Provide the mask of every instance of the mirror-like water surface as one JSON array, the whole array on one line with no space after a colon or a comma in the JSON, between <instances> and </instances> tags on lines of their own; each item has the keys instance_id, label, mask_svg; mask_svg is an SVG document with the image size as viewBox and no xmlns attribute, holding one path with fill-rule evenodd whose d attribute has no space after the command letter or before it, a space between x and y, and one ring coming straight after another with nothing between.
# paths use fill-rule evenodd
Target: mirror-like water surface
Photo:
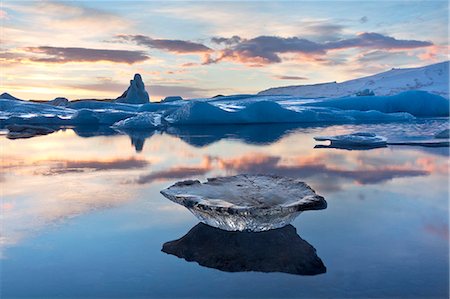
<instances>
[{"instance_id":1,"label":"mirror-like water surface","mask_svg":"<svg viewBox=\"0 0 450 299\"><path fill-rule=\"evenodd\" d=\"M448 148L397 146L362 151L315 147L313 136L342 134L359 131L375 132L389 138L431 136L448 126L448 119L385 124L316 126L277 125L273 126L231 126L178 128L166 133L155 132L119 134L106 128L89 129L81 128L60 130L55 133L29 139L8 140L2 135L0 143L2 153L1 192L1 297L75 298L190 297L317 298L321 297L372 298L416 297L421 298L447 298L449 285ZM303 212L291 226L259 234L223 232L201 224L184 208L166 199L158 192L178 180L194 178L203 180L207 177L241 173L270 173L301 178L328 201L327 210Z\"/></svg>"}]
</instances>

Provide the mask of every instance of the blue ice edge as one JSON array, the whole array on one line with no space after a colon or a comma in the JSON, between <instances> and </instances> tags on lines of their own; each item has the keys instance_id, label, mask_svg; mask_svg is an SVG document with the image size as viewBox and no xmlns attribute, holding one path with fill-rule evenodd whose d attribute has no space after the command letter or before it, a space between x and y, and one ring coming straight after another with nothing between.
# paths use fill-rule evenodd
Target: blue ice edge
<instances>
[{"instance_id":1,"label":"blue ice edge","mask_svg":"<svg viewBox=\"0 0 450 299\"><path fill-rule=\"evenodd\" d=\"M449 99L423 91L408 91L392 96L357 96L326 99L318 99L306 103L299 98L297 104L295 97L278 97L256 96L233 99L233 96L216 99L202 99L186 101L176 101L169 104L152 103L140 105L95 101L85 101L70 103L63 107L55 106L44 103L36 103L11 99L0 99L0 125L17 124L72 126L107 125L117 129L144 130L170 126L189 125L214 125L280 123L331 123L393 121L407 121L419 117L449 117ZM287 99L289 104L284 104Z\"/></svg>"}]
</instances>

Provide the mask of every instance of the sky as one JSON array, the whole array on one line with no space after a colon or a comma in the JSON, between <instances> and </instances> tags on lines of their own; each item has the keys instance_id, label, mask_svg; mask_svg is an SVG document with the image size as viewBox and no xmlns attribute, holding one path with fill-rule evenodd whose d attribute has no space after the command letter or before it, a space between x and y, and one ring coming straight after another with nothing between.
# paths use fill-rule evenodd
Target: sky
<instances>
[{"instance_id":1,"label":"sky","mask_svg":"<svg viewBox=\"0 0 450 299\"><path fill-rule=\"evenodd\" d=\"M7 92L21 99L50 100L61 95L71 100L85 98L117 98L124 91L135 73L141 74L152 101L158 101L165 96L179 95L185 98L206 97L222 94L254 93L271 87L291 85L311 84L335 81L339 82L388 70L395 67L410 67L421 66L448 60L449 43L448 32L448 1L208 1L204 2L164 1L20 1L2 0L0 8L1 29L0 34L0 92Z\"/></svg>"}]
</instances>

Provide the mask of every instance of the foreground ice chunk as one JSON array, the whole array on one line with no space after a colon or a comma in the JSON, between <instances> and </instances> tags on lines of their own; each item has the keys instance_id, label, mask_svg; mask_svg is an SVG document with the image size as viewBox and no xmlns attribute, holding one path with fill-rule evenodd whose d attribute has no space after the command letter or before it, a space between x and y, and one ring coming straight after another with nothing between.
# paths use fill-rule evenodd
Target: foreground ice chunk
<instances>
[{"instance_id":1,"label":"foreground ice chunk","mask_svg":"<svg viewBox=\"0 0 450 299\"><path fill-rule=\"evenodd\" d=\"M368 148L385 147L387 144L387 140L385 137L379 136L373 133L358 132L358 133L349 134L333 136L318 136L313 138L317 141L329 141L331 142L330 146L335 147L359 147L363 148L370 147Z\"/></svg>"},{"instance_id":2,"label":"foreground ice chunk","mask_svg":"<svg viewBox=\"0 0 450 299\"><path fill-rule=\"evenodd\" d=\"M194 261L202 266L228 272L244 272L248 271L265 272L280 272L298 275L316 275L326 272L326 267L318 256L314 247L300 237L292 225L288 225L282 228L263 232L231 232L222 230L203 224L199 223L180 239L168 242L163 245L162 252L174 255L187 261Z\"/></svg>"},{"instance_id":3,"label":"foreground ice chunk","mask_svg":"<svg viewBox=\"0 0 450 299\"><path fill-rule=\"evenodd\" d=\"M267 175L248 175L244 174L227 177L212 178L203 184L196 180L191 180L179 182L161 191L164 196L173 201L184 206L203 222L209 225L230 231L263 231L282 227L288 224L303 211L325 209L327 204L323 197L318 195L306 183L291 178Z\"/></svg>"}]
</instances>

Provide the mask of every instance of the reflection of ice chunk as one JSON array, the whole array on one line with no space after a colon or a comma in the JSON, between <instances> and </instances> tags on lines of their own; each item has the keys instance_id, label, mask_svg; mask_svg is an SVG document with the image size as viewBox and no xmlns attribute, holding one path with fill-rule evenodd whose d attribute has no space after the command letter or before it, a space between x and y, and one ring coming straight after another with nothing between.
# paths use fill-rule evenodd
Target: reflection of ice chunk
<instances>
[{"instance_id":1,"label":"reflection of ice chunk","mask_svg":"<svg viewBox=\"0 0 450 299\"><path fill-rule=\"evenodd\" d=\"M149 96L145 89L145 87L140 74L135 74L133 80L130 80L130 85L126 91L119 97L115 100L120 103L139 104L144 104L149 102Z\"/></svg>"},{"instance_id":2,"label":"reflection of ice chunk","mask_svg":"<svg viewBox=\"0 0 450 299\"><path fill-rule=\"evenodd\" d=\"M5 128L8 130L7 138L11 139L28 138L35 137L35 136L51 134L51 133L55 132L55 130L47 127L28 125L10 125Z\"/></svg>"},{"instance_id":3,"label":"reflection of ice chunk","mask_svg":"<svg viewBox=\"0 0 450 299\"><path fill-rule=\"evenodd\" d=\"M320 101L306 104L307 106L326 107L330 107L345 110L357 110L364 111L375 110L385 113L406 112L419 117L438 117L449 116L449 100L437 95L432 94L424 91L409 91L391 96L371 96L349 97L330 99Z\"/></svg>"},{"instance_id":4,"label":"reflection of ice chunk","mask_svg":"<svg viewBox=\"0 0 450 299\"><path fill-rule=\"evenodd\" d=\"M142 130L153 129L161 126L161 114L150 112L144 112L146 113L141 113L133 117L128 118L120 121L114 124L113 127L119 129L127 129Z\"/></svg>"},{"instance_id":5,"label":"reflection of ice chunk","mask_svg":"<svg viewBox=\"0 0 450 299\"><path fill-rule=\"evenodd\" d=\"M446 139L450 138L450 130L448 129L446 129L436 134L435 137L436 138L442 139Z\"/></svg>"},{"instance_id":6,"label":"reflection of ice chunk","mask_svg":"<svg viewBox=\"0 0 450 299\"><path fill-rule=\"evenodd\" d=\"M317 141L331 141L331 147L347 148L347 147L351 148L355 147L356 148L368 148L385 147L387 143L387 139L385 137L379 136L373 133L357 132L359 133L348 134L344 135L330 136L323 136L313 137Z\"/></svg>"},{"instance_id":7,"label":"reflection of ice chunk","mask_svg":"<svg viewBox=\"0 0 450 299\"><path fill-rule=\"evenodd\" d=\"M199 223L180 239L168 242L163 245L162 251L190 261L194 261L203 266L229 272L255 271L260 272L280 272L301 275L316 275L326 272L326 267L318 256L314 247L297 235L296 229L291 225L278 229L262 232L233 232L225 231Z\"/></svg>"},{"instance_id":8,"label":"reflection of ice chunk","mask_svg":"<svg viewBox=\"0 0 450 299\"><path fill-rule=\"evenodd\" d=\"M239 175L210 179L204 183L197 181L183 181L175 184L168 188L161 191L164 196L171 200L188 208L195 216L208 225L231 231L263 231L282 227L288 224L299 215L302 211L322 209L326 208L326 202L323 197L319 196L306 184L297 180L284 177L264 175Z\"/></svg>"}]
</instances>

